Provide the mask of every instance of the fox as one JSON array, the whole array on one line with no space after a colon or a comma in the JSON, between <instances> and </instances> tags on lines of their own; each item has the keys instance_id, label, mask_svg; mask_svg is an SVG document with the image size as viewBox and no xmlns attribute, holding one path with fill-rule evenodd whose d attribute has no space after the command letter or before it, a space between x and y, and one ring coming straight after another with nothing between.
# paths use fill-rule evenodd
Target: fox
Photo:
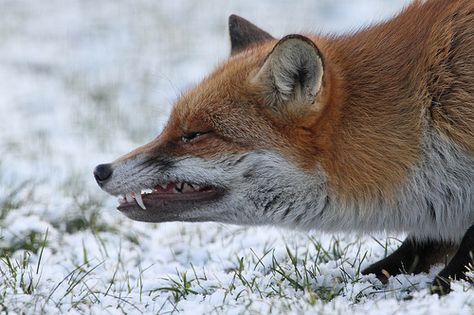
<instances>
[{"instance_id":1,"label":"fox","mask_svg":"<svg viewBox=\"0 0 474 315\"><path fill-rule=\"evenodd\" d=\"M110 163L98 165L94 170L95 179L102 190L119 199L118 211L133 220L148 222L200 222L209 221L250 226L267 225L303 230L318 230L327 232L402 233L407 236L398 249L383 259L368 266L362 274L374 274L384 285L392 275L428 272L433 265L443 263L444 267L435 277L430 287L433 294L449 294L452 279L468 279L466 272L472 267L474 246L474 2L470 0L428 0L412 2L394 17L343 35L291 34L279 39L236 14L229 17L230 57L200 82L180 96L174 104L168 122L157 138Z\"/></svg>"}]
</instances>

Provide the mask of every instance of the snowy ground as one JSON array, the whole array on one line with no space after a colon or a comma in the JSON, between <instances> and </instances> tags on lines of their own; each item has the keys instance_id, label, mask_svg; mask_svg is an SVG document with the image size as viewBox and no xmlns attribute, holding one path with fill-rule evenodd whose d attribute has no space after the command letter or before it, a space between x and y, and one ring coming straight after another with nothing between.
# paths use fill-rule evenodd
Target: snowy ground
<instances>
[{"instance_id":1,"label":"snowy ground","mask_svg":"<svg viewBox=\"0 0 474 315\"><path fill-rule=\"evenodd\" d=\"M227 15L236 13L248 18L277 36L300 31L343 32L389 16L407 3L400 0L322 1L211 1L93 0L73 1L0 0L0 282L0 310L6 313L44 314L67 313L107 314L134 313L164 314L178 312L193 314L205 313L382 314L472 314L474 310L474 291L464 282L455 283L453 293L440 299L427 293L427 285L439 267L435 267L429 275L400 275L384 287L372 276L360 276L360 269L396 248L402 236L362 236L341 234L301 233L270 228L246 228L217 224L148 224L132 222L115 211L116 201L97 189L91 174L94 165L110 160L155 137L161 129L176 95L197 81L217 64L225 60L229 52L226 25Z\"/></svg>"}]
</instances>

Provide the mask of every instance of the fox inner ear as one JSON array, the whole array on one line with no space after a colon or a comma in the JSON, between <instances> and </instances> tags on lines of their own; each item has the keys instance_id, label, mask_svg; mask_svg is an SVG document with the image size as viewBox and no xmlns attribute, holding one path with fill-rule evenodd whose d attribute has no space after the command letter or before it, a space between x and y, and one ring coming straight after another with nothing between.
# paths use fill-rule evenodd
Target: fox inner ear
<instances>
[{"instance_id":1,"label":"fox inner ear","mask_svg":"<svg viewBox=\"0 0 474 315\"><path fill-rule=\"evenodd\" d=\"M265 99L276 110L280 110L284 108L289 111L295 111L299 112L312 108L317 96L321 89L324 71L322 57L319 50L311 40L301 35L288 35L280 40L275 46L272 51L267 57L263 65L252 80L263 91Z\"/></svg>"},{"instance_id":2,"label":"fox inner ear","mask_svg":"<svg viewBox=\"0 0 474 315\"><path fill-rule=\"evenodd\" d=\"M230 15L229 20L229 32L231 43L231 56L232 56L244 50L252 45L265 41L273 39L271 35L250 22L236 15Z\"/></svg>"}]
</instances>

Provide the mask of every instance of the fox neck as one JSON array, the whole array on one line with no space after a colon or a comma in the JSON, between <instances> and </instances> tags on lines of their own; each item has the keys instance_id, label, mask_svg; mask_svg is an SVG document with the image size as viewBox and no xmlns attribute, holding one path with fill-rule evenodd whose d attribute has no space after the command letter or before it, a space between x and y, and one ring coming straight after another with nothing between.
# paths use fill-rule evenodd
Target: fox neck
<instances>
[{"instance_id":1,"label":"fox neck","mask_svg":"<svg viewBox=\"0 0 474 315\"><path fill-rule=\"evenodd\" d=\"M330 97L320 119L313 126L314 155L318 155L326 180L324 211L320 212L311 222L311 226L326 230L357 229L364 231L378 230L403 231L411 232L417 237L457 241L462 236L456 231L465 231L467 227L460 222L473 222L471 211L474 203L471 197L473 184L473 161L462 147L437 128L431 115L433 96L436 92L432 80L442 86L443 76L433 77L436 73L442 75L443 61L448 59L451 37L445 32L436 32L429 16L442 13L433 6L422 21L413 16L414 12L408 12L393 20L352 36L333 39L313 38L326 58L325 88ZM406 28L409 19L418 20L418 29ZM447 163L455 169L447 169ZM454 207L457 211L448 211Z\"/></svg>"},{"instance_id":2,"label":"fox neck","mask_svg":"<svg viewBox=\"0 0 474 315\"><path fill-rule=\"evenodd\" d=\"M410 60L424 60L423 43L415 42L424 36L428 38L428 34L408 34L404 37L402 32L390 34L384 30L398 25L382 25L353 36L336 39L314 38L326 57L326 86L328 95L328 102L320 120L314 126L315 133L324 134L324 139L317 139L314 145L321 148L323 167L327 173L331 187L347 200L364 199L371 200L381 194L388 199L393 199L415 163L422 158L422 141L428 127L428 113L431 100L426 81L429 64L414 63ZM429 32L430 26L426 26L423 32ZM391 24L398 24L402 21L394 20ZM398 45L402 49L392 49ZM384 38L377 41L373 38Z\"/></svg>"},{"instance_id":3,"label":"fox neck","mask_svg":"<svg viewBox=\"0 0 474 315\"><path fill-rule=\"evenodd\" d=\"M263 184L265 191L257 191L250 199L260 205L262 222L304 229L316 229L329 232L348 231L370 232L383 231L400 233L405 232L420 240L433 239L441 239L452 242L459 242L464 232L474 219L474 215L471 210L474 205L474 160L457 146L435 131L426 134L423 140L423 158L411 168L394 198L386 199L381 192L371 200L342 198L330 186L328 177L322 169L314 169L312 173L303 172L282 161L277 162L281 171L272 181L273 185ZM292 183L289 186L277 183Z\"/></svg>"}]
</instances>

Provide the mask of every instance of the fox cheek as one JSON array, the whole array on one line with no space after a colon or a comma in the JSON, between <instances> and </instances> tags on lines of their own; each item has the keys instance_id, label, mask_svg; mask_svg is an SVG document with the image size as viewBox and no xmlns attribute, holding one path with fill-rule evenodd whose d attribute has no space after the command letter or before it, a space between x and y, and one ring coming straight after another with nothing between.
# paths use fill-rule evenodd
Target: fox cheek
<instances>
[{"instance_id":1,"label":"fox cheek","mask_svg":"<svg viewBox=\"0 0 474 315\"><path fill-rule=\"evenodd\" d=\"M171 158L164 156L158 155L154 155L156 156L151 156L149 159L151 164L155 164L156 166L160 168L163 173L168 172L173 169L173 168L175 165L175 161Z\"/></svg>"}]
</instances>

